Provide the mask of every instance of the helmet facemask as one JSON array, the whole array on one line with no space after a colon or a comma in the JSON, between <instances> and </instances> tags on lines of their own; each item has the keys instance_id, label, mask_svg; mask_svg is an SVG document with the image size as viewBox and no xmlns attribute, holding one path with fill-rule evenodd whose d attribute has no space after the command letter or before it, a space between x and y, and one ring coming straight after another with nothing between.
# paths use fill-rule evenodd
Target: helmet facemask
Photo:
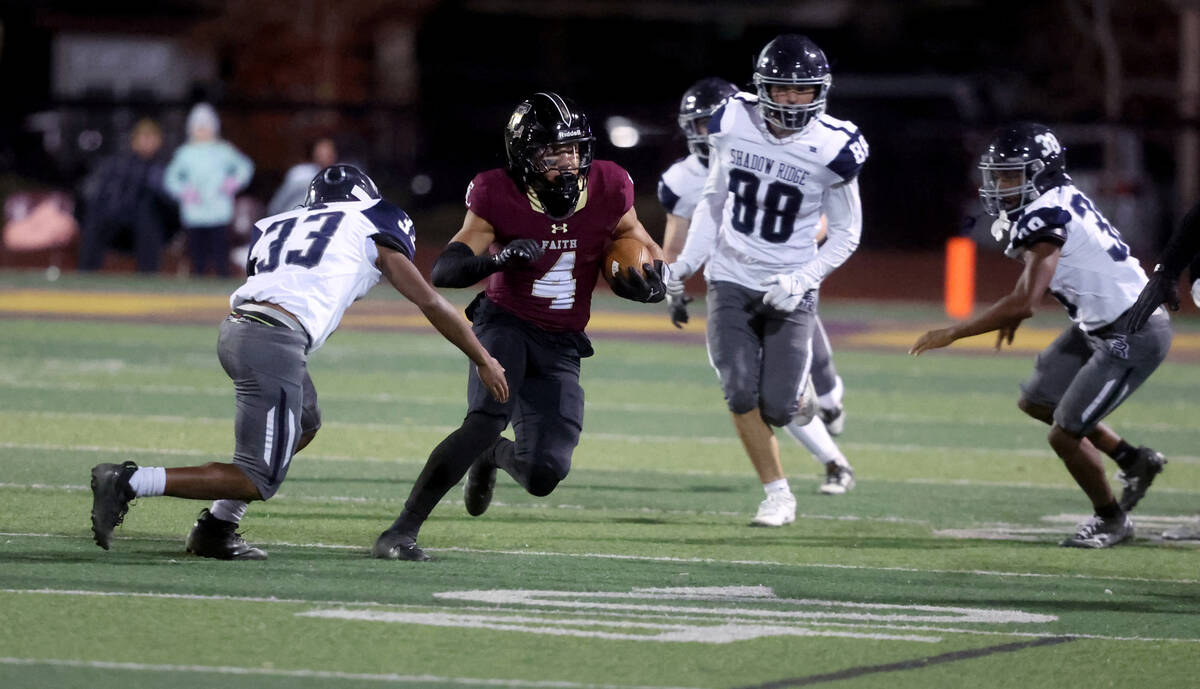
<instances>
[{"instance_id":1,"label":"helmet facemask","mask_svg":"<svg viewBox=\"0 0 1200 689\"><path fill-rule=\"evenodd\" d=\"M679 115L678 124L686 136L689 153L695 155L707 164L709 153L707 125L711 116L715 112L716 108L708 112L697 114ZM703 131L700 130L703 125Z\"/></svg>"},{"instance_id":2,"label":"helmet facemask","mask_svg":"<svg viewBox=\"0 0 1200 689\"><path fill-rule=\"evenodd\" d=\"M581 192L586 186L587 174L593 159L594 138L580 137L548 145L530 145L525 150L527 173L525 177L526 184L534 192L546 213L554 219L562 219L571 215L575 210Z\"/></svg>"},{"instance_id":3,"label":"helmet facemask","mask_svg":"<svg viewBox=\"0 0 1200 689\"><path fill-rule=\"evenodd\" d=\"M996 161L985 155L979 165L983 184L978 189L983 208L989 215L997 217L1023 209L1039 197L1042 193L1037 187L1037 178L1045 168L1045 163L1039 159L1030 160ZM1016 185L1008 180L1018 178ZM1010 173L1020 173L1018 177Z\"/></svg>"},{"instance_id":4,"label":"helmet facemask","mask_svg":"<svg viewBox=\"0 0 1200 689\"><path fill-rule=\"evenodd\" d=\"M825 111L827 95L832 81L831 75L827 74L819 77L805 78L780 78L767 76L756 72L753 77L758 96L758 108L764 119L783 129L794 131L802 129ZM789 104L775 102L770 95L770 86L784 86L796 88L811 87L815 89L812 100L805 104Z\"/></svg>"}]
</instances>

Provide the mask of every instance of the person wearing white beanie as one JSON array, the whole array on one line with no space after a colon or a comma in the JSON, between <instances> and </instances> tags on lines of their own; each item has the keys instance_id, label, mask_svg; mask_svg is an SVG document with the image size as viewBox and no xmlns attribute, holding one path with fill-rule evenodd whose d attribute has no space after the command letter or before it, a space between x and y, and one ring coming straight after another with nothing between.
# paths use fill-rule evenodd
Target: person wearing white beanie
<instances>
[{"instance_id":1,"label":"person wearing white beanie","mask_svg":"<svg viewBox=\"0 0 1200 689\"><path fill-rule=\"evenodd\" d=\"M230 273L228 228L232 221L235 195L252 179L254 164L232 144L219 138L220 120L212 105L200 102L191 109L185 123L189 141L177 149L165 173L164 185L168 192L179 201L182 224L186 233L193 274L204 275L211 263L216 274L223 277Z\"/></svg>"}]
</instances>

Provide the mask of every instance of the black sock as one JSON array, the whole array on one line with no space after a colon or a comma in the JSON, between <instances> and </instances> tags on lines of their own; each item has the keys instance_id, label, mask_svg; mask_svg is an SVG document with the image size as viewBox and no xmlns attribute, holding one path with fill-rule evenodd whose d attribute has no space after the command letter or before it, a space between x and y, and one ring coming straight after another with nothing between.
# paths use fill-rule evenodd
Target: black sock
<instances>
[{"instance_id":1,"label":"black sock","mask_svg":"<svg viewBox=\"0 0 1200 689\"><path fill-rule=\"evenodd\" d=\"M444 439L432 452L416 481L405 504L404 509L393 525L394 529L410 534L415 538L417 532L432 510L451 488L459 483L481 451L491 446L507 423L505 419L474 413L468 415L461 426Z\"/></svg>"},{"instance_id":2,"label":"black sock","mask_svg":"<svg viewBox=\"0 0 1200 689\"><path fill-rule=\"evenodd\" d=\"M1126 470L1130 469L1136 462L1137 458L1137 449L1122 439L1114 451L1109 455L1118 465L1121 469Z\"/></svg>"},{"instance_id":3,"label":"black sock","mask_svg":"<svg viewBox=\"0 0 1200 689\"><path fill-rule=\"evenodd\" d=\"M1106 520L1110 520L1119 517L1124 513L1118 502L1114 501L1108 505L1095 508L1096 515Z\"/></svg>"}]
</instances>

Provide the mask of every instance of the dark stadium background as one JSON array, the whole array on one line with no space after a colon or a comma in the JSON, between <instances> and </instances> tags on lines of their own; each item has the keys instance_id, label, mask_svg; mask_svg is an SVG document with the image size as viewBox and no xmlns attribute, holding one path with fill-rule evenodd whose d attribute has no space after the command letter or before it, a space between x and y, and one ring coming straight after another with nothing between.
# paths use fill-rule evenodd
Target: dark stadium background
<instances>
[{"instance_id":1,"label":"dark stadium background","mask_svg":"<svg viewBox=\"0 0 1200 689\"><path fill-rule=\"evenodd\" d=\"M135 0L17 2L1 2L0 82L5 90L0 122L0 196L16 189L56 187L72 192L96 158L123 144L136 117L152 115L165 125L168 148L180 143L186 109L198 99L213 101L223 117L223 134L254 159L258 170L248 193L266 200L312 136L333 135L346 158L363 164L391 199L414 214L423 240L440 243L457 228L463 191L473 173L502 163L501 129L514 104L534 90L552 89L573 98L589 113L599 139L599 155L624 165L636 179L640 210L651 233L661 234L661 212L652 201L657 175L685 149L674 123L678 97L693 80L713 74L746 85L757 49L779 32L806 32L824 48L834 69L829 113L858 123L869 140L872 154L861 181L866 220L862 252L934 251L977 217L975 159L993 126L1014 118L1034 118L1057 128L1068 149L1068 166L1145 261L1153 256L1182 211L1197 197L1197 78L1182 76L1197 59L1197 3L1185 1L1050 0L1000 3L983 0L870 0L669 2L661 0L542 2L538 0L241 2L233 0ZM177 47L191 75L143 81L126 88L108 83L101 69L66 91L55 61L61 46L91 37L108 42L149 39ZM639 129L639 145L623 149L612 146L604 131L609 117L626 117ZM101 144L85 151L82 132L99 132ZM986 245L984 222L972 231Z\"/></svg>"}]
</instances>

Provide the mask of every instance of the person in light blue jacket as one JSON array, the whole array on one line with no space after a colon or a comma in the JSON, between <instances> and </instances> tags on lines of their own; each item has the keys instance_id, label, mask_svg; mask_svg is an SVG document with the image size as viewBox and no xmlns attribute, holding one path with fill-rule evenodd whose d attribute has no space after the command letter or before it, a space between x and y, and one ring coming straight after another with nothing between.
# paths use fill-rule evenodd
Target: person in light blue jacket
<instances>
[{"instance_id":1,"label":"person in light blue jacket","mask_svg":"<svg viewBox=\"0 0 1200 689\"><path fill-rule=\"evenodd\" d=\"M219 138L220 122L214 107L206 103L197 103L189 113L186 124L188 141L176 150L164 176L164 185L167 191L179 201L181 220L186 234L193 275L203 275L211 262L217 275L229 276L230 268L228 229L233 219L235 194L247 185L254 171L254 164L233 145Z\"/></svg>"}]
</instances>

